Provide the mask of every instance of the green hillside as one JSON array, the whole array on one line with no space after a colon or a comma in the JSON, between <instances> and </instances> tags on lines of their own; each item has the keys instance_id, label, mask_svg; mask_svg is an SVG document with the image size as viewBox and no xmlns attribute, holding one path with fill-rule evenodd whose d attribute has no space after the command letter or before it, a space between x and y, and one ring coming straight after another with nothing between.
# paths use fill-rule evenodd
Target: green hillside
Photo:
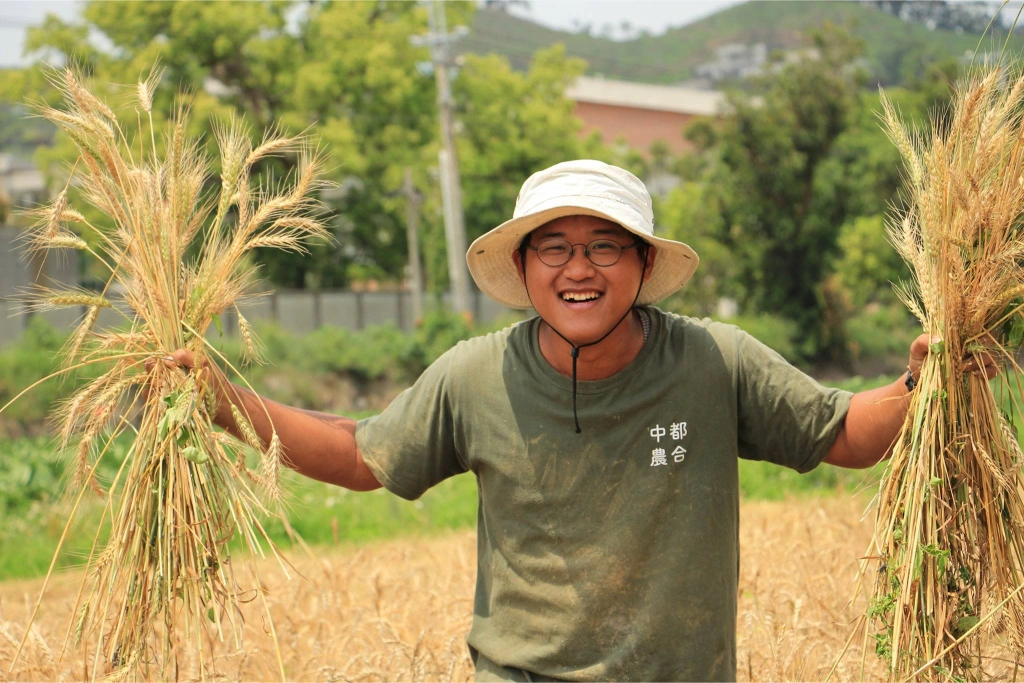
<instances>
[{"instance_id":1,"label":"green hillside","mask_svg":"<svg viewBox=\"0 0 1024 683\"><path fill-rule=\"evenodd\" d=\"M464 52L480 53L495 52L507 56L514 67L524 68L535 50L559 42L565 43L568 53L588 60L590 73L628 80L657 83L675 83L693 78L693 67L713 59L717 47L731 43L765 43L772 49L790 49L803 46L806 31L827 21L845 27L865 42L865 58L872 82L887 85L902 83L917 74L930 62L974 52L980 36L941 30L930 31L922 25L909 23L858 2L779 1L775 2L749 2L729 8L693 23L656 36L643 36L629 41L618 41L550 29L500 11L480 10L476 14L471 34L459 45ZM1000 49L1006 34L997 32L992 38L986 38L983 49ZM1024 42L1018 35L1010 44L1019 51Z\"/></svg>"}]
</instances>

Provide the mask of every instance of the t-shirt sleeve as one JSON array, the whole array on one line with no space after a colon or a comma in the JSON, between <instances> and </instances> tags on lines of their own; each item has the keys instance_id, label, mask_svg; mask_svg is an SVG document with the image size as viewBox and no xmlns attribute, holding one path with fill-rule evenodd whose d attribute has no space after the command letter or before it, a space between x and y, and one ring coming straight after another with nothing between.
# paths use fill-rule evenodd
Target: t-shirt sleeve
<instances>
[{"instance_id":1,"label":"t-shirt sleeve","mask_svg":"<svg viewBox=\"0 0 1024 683\"><path fill-rule=\"evenodd\" d=\"M356 441L363 459L380 483L390 491L405 499L415 500L431 487L447 478L466 471L465 459L457 452L452 391L453 351L449 351L429 367L412 386L401 393L381 414L358 421L356 432Z\"/></svg>"},{"instance_id":2,"label":"t-shirt sleeve","mask_svg":"<svg viewBox=\"0 0 1024 683\"><path fill-rule=\"evenodd\" d=\"M740 455L748 459L769 461L804 473L813 469L823 460L844 424L852 393L841 390L826 388L788 362L777 353L744 332L737 330L736 352Z\"/></svg>"}]
</instances>

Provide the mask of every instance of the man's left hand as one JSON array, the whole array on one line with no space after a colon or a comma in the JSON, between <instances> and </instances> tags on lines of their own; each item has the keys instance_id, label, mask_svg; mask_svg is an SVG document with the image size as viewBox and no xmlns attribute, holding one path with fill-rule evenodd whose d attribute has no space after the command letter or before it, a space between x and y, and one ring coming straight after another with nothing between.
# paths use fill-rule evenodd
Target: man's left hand
<instances>
[{"instance_id":1,"label":"man's left hand","mask_svg":"<svg viewBox=\"0 0 1024 683\"><path fill-rule=\"evenodd\" d=\"M999 372L999 366L991 349L996 348L996 342L989 334L979 341L971 343L967 346L978 350L966 353L963 359L963 372L982 374L990 380L996 377ZM941 338L922 334L911 343L908 367L915 381L919 381L921 368L933 345L941 343Z\"/></svg>"}]
</instances>

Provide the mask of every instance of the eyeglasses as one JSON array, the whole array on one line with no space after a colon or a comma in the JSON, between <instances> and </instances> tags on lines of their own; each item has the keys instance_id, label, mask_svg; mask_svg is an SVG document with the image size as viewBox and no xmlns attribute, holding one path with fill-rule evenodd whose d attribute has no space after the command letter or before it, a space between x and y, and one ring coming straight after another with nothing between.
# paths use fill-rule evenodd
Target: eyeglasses
<instances>
[{"instance_id":1,"label":"eyeglasses","mask_svg":"<svg viewBox=\"0 0 1024 683\"><path fill-rule=\"evenodd\" d=\"M541 242L536 246L526 245L526 247L537 252L538 258L546 265L554 267L561 266L569 262L575 254L575 246L584 246L584 255L596 266L605 267L613 265L619 260L624 250L640 246L643 242L637 242L624 246L611 239L597 239L585 245L581 243L572 244L562 239L549 239Z\"/></svg>"}]
</instances>

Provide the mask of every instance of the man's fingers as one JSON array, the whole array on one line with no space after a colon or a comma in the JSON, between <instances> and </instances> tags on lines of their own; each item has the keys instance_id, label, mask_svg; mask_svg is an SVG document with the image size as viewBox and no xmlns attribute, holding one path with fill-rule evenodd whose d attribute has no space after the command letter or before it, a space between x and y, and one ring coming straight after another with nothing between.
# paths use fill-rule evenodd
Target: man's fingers
<instances>
[{"instance_id":1,"label":"man's fingers","mask_svg":"<svg viewBox=\"0 0 1024 683\"><path fill-rule=\"evenodd\" d=\"M989 379L995 378L999 372L999 366L994 357L988 353L984 353L969 358L963 367L966 372L984 374Z\"/></svg>"},{"instance_id":2,"label":"man's fingers","mask_svg":"<svg viewBox=\"0 0 1024 683\"><path fill-rule=\"evenodd\" d=\"M933 345L941 343L941 338L924 334L920 334L911 344L908 368L915 379L919 377L920 371L925 359L931 351Z\"/></svg>"},{"instance_id":3,"label":"man's fingers","mask_svg":"<svg viewBox=\"0 0 1024 683\"><path fill-rule=\"evenodd\" d=\"M926 334L921 334L912 341L910 349L910 362L919 364L923 363L929 352L929 348L931 344L936 343L941 340L937 337L933 337Z\"/></svg>"},{"instance_id":4,"label":"man's fingers","mask_svg":"<svg viewBox=\"0 0 1024 683\"><path fill-rule=\"evenodd\" d=\"M169 357L169 359L174 361L178 367L189 369L193 369L195 360L193 352L183 349L177 349Z\"/></svg>"},{"instance_id":5,"label":"man's fingers","mask_svg":"<svg viewBox=\"0 0 1024 683\"><path fill-rule=\"evenodd\" d=\"M172 369L183 370L187 372L191 370L194 364L194 356L193 352L182 349L178 349L170 354L160 357L154 357L146 360L144 366L147 374L151 376L150 381L146 382L143 388L143 394L148 399L152 389L152 374L158 362L168 369Z\"/></svg>"}]
</instances>

